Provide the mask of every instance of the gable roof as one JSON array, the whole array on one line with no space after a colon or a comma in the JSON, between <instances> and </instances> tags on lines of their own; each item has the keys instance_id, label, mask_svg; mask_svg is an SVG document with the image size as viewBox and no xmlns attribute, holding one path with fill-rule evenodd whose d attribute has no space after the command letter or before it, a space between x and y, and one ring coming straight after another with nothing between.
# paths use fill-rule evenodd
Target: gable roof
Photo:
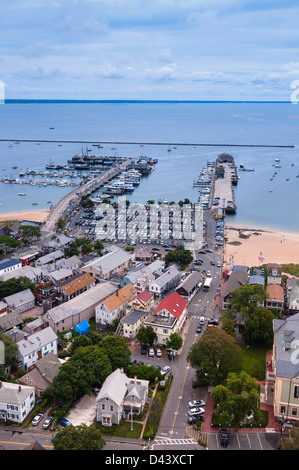
<instances>
[{"instance_id":1,"label":"gable roof","mask_svg":"<svg viewBox=\"0 0 299 470\"><path fill-rule=\"evenodd\" d=\"M79 290L92 284L95 282L94 278L89 274L88 273L84 273L84 274L77 278L71 281L63 286L61 286L61 288L65 294L70 295L71 295Z\"/></svg>"},{"instance_id":2,"label":"gable roof","mask_svg":"<svg viewBox=\"0 0 299 470\"><path fill-rule=\"evenodd\" d=\"M57 340L57 336L50 326L27 337L27 339L23 339L17 342L18 348L23 357L28 355L53 341Z\"/></svg>"},{"instance_id":3,"label":"gable roof","mask_svg":"<svg viewBox=\"0 0 299 470\"><path fill-rule=\"evenodd\" d=\"M110 312L114 311L117 308L127 301L131 299L138 291L130 284L129 284L115 292L103 301L103 303Z\"/></svg>"},{"instance_id":4,"label":"gable roof","mask_svg":"<svg viewBox=\"0 0 299 470\"><path fill-rule=\"evenodd\" d=\"M135 301L139 301L143 303L147 303L148 302L153 298L153 294L149 292L149 291L145 289L139 294L137 296L134 300Z\"/></svg>"},{"instance_id":5,"label":"gable roof","mask_svg":"<svg viewBox=\"0 0 299 470\"><path fill-rule=\"evenodd\" d=\"M228 295L228 294L244 284L247 284L249 280L249 277L247 273L242 270L237 269L237 270L232 271L228 280L226 287L224 291L224 297Z\"/></svg>"},{"instance_id":6,"label":"gable roof","mask_svg":"<svg viewBox=\"0 0 299 470\"><path fill-rule=\"evenodd\" d=\"M97 402L106 397L108 397L119 406L120 406L126 394L127 390L127 383L128 377L119 369L117 369L109 375L104 382L96 399L96 403Z\"/></svg>"},{"instance_id":7,"label":"gable roof","mask_svg":"<svg viewBox=\"0 0 299 470\"><path fill-rule=\"evenodd\" d=\"M104 275L108 274L115 269L129 261L133 258L133 255L126 252L120 248L117 248L112 251L107 253L101 257L95 259L84 266L83 268L92 268L99 271L100 274Z\"/></svg>"},{"instance_id":8,"label":"gable roof","mask_svg":"<svg viewBox=\"0 0 299 470\"><path fill-rule=\"evenodd\" d=\"M20 405L24 402L29 395L34 392L34 387L27 386L6 382L0 382L1 385L0 390L0 402L9 404Z\"/></svg>"},{"instance_id":9,"label":"gable roof","mask_svg":"<svg viewBox=\"0 0 299 470\"><path fill-rule=\"evenodd\" d=\"M275 299L283 301L284 299L284 291L281 285L273 284L272 285L268 285L266 289L267 297L269 297L269 299Z\"/></svg>"},{"instance_id":10,"label":"gable roof","mask_svg":"<svg viewBox=\"0 0 299 470\"><path fill-rule=\"evenodd\" d=\"M181 315L185 308L188 303L188 301L186 300L176 292L173 292L173 293L163 298L163 299L153 313L153 315L154 315L161 312L161 311L165 309L166 310L172 315L178 319Z\"/></svg>"}]
</instances>

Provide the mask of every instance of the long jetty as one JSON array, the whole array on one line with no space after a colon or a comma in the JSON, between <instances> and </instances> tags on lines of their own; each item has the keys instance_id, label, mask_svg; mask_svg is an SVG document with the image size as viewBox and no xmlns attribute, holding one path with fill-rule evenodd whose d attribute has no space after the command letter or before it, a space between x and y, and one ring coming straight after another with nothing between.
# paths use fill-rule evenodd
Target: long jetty
<instances>
[{"instance_id":1,"label":"long jetty","mask_svg":"<svg viewBox=\"0 0 299 470\"><path fill-rule=\"evenodd\" d=\"M25 142L48 143L62 143L89 144L96 144L100 145L104 144L109 145L141 145L164 146L186 146L219 147L243 147L266 148L292 148L296 147L292 144L250 144L244 144L222 143L191 143L157 142L138 142L116 141L102 141L68 140L36 139L0 138L0 142Z\"/></svg>"}]
</instances>

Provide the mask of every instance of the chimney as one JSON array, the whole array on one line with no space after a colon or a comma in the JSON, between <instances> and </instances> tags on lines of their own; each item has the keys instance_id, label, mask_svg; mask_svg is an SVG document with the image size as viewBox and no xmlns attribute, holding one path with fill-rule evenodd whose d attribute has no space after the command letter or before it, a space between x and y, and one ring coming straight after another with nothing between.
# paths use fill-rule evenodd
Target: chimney
<instances>
[{"instance_id":1,"label":"chimney","mask_svg":"<svg viewBox=\"0 0 299 470\"><path fill-rule=\"evenodd\" d=\"M137 377L135 374L134 379L134 383L136 386L137 382Z\"/></svg>"},{"instance_id":2,"label":"chimney","mask_svg":"<svg viewBox=\"0 0 299 470\"><path fill-rule=\"evenodd\" d=\"M121 373L124 373L124 369L122 368L120 369Z\"/></svg>"},{"instance_id":3,"label":"chimney","mask_svg":"<svg viewBox=\"0 0 299 470\"><path fill-rule=\"evenodd\" d=\"M18 390L20 394L21 391L21 386L19 384Z\"/></svg>"},{"instance_id":4,"label":"chimney","mask_svg":"<svg viewBox=\"0 0 299 470\"><path fill-rule=\"evenodd\" d=\"M0 390L2 386L2 382L0 380Z\"/></svg>"}]
</instances>

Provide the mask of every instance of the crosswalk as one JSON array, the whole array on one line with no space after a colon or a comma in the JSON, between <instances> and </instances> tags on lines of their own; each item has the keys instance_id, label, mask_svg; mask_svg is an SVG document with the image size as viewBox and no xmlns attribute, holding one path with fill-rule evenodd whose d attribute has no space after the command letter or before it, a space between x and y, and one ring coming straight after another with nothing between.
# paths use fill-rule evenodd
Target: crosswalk
<instances>
[{"instance_id":1,"label":"crosswalk","mask_svg":"<svg viewBox=\"0 0 299 470\"><path fill-rule=\"evenodd\" d=\"M160 445L161 446L170 445L168 446L179 445L191 445L198 444L199 441L207 445L208 443L208 433L202 432L201 428L197 429L191 426L184 429L189 438L169 438L158 436L155 439L152 443L155 447Z\"/></svg>"},{"instance_id":2,"label":"crosswalk","mask_svg":"<svg viewBox=\"0 0 299 470\"><path fill-rule=\"evenodd\" d=\"M183 445L190 444L194 445L195 443L195 442L192 438L184 439L174 438L176 439L168 438L157 438L154 440L154 444L155 446L160 445L180 445L185 444Z\"/></svg>"}]
</instances>

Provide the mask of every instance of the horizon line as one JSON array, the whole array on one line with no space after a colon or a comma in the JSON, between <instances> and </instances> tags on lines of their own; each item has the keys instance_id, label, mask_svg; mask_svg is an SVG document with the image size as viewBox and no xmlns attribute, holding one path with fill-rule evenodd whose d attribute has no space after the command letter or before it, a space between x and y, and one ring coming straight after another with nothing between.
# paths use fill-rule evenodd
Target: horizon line
<instances>
[{"instance_id":1,"label":"horizon line","mask_svg":"<svg viewBox=\"0 0 299 470\"><path fill-rule=\"evenodd\" d=\"M30 98L26 99L11 98L4 100L4 104L17 103L82 103L268 103L270 104L275 103L280 104L293 103L290 101L283 101L271 100L267 101L259 100L160 100L154 99L150 100L136 99L109 99L105 100L91 99L45 99L41 98L41 99Z\"/></svg>"}]
</instances>

